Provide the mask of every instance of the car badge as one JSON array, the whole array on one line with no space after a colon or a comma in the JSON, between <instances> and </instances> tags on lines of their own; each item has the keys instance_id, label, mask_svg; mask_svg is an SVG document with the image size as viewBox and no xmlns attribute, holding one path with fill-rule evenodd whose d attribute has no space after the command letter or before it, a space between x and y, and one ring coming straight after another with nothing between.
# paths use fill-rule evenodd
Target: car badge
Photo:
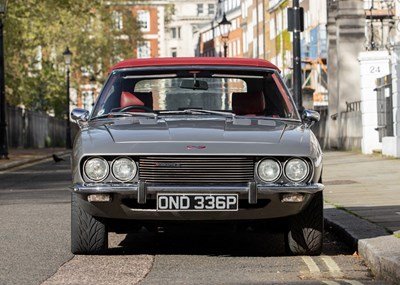
<instances>
[{"instance_id":1,"label":"car badge","mask_svg":"<svg viewBox=\"0 0 400 285\"><path fill-rule=\"evenodd\" d=\"M198 146L194 145L190 145L185 147L190 150L193 149L205 149L206 147L207 146L200 145Z\"/></svg>"}]
</instances>

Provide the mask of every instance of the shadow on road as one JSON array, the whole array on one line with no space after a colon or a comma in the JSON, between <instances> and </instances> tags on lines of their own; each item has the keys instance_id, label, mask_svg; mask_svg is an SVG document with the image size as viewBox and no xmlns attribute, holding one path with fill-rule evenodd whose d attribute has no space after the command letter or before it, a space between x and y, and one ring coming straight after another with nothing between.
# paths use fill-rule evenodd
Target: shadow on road
<instances>
[{"instance_id":1,"label":"shadow on road","mask_svg":"<svg viewBox=\"0 0 400 285\"><path fill-rule=\"evenodd\" d=\"M135 255L139 254L158 255L197 255L220 256L245 257L286 256L285 248L284 237L283 233L262 233L250 231L230 232L190 232L182 230L177 230L161 233L150 232L143 230L140 232L126 235L116 246L109 249L105 254L110 255ZM326 231L324 234L324 244L323 255L334 255L341 254L346 255L354 253L341 242L330 232Z\"/></svg>"}]
</instances>

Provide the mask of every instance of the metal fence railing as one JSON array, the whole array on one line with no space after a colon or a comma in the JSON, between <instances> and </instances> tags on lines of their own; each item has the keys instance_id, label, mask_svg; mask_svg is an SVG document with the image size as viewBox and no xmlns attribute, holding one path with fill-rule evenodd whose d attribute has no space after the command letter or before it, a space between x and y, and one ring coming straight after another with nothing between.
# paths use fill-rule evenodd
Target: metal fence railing
<instances>
[{"instance_id":1,"label":"metal fence railing","mask_svg":"<svg viewBox=\"0 0 400 285\"><path fill-rule=\"evenodd\" d=\"M313 126L312 128L323 149L331 149L331 140L335 140L338 149L349 150L361 149L362 133L362 126L361 101L356 101L354 102L346 102L346 111L342 111L340 115L336 113L336 114L329 115L329 110L328 106L319 106L314 109L320 113L320 121ZM336 136L332 138L330 132L330 126L332 121L337 121L336 125L340 124Z\"/></svg>"},{"instance_id":2,"label":"metal fence railing","mask_svg":"<svg viewBox=\"0 0 400 285\"><path fill-rule=\"evenodd\" d=\"M65 147L66 128L66 124L65 120L53 117L45 113L26 110L18 107L8 106L7 109L7 120L8 144L10 148L33 148L56 147Z\"/></svg>"}]
</instances>

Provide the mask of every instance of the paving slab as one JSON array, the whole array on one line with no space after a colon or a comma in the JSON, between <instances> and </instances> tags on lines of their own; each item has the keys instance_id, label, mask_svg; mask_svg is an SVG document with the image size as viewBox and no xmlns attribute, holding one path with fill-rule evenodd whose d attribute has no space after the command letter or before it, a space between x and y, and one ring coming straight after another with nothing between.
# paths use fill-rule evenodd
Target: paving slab
<instances>
[{"instance_id":1,"label":"paving slab","mask_svg":"<svg viewBox=\"0 0 400 285\"><path fill-rule=\"evenodd\" d=\"M46 159L52 158L52 154L59 156L68 155L72 151L62 148L47 148L29 149L17 148L15 149L9 149L8 159L4 158L0 159L0 171L4 171L27 164L32 163Z\"/></svg>"},{"instance_id":2,"label":"paving slab","mask_svg":"<svg viewBox=\"0 0 400 285\"><path fill-rule=\"evenodd\" d=\"M400 232L400 159L387 158L380 155L365 155L349 152L325 152L324 157L324 166L323 181L326 187L324 192L325 208L325 224L336 231L351 246L360 254L377 278L381 278L396 284L400 284L400 238L392 233Z\"/></svg>"}]
</instances>

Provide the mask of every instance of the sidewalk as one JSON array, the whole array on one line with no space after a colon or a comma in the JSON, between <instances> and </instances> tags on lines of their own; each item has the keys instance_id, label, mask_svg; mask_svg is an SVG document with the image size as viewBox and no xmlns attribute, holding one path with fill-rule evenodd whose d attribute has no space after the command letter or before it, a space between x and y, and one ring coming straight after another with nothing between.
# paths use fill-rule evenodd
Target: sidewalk
<instances>
[{"instance_id":1,"label":"sidewalk","mask_svg":"<svg viewBox=\"0 0 400 285\"><path fill-rule=\"evenodd\" d=\"M325 206L325 227L330 227L337 231L359 254L371 269L377 278L385 279L395 284L400 284L400 159L385 158L380 155L363 155L350 152L325 152L324 157L324 163L323 182L325 186L324 194Z\"/></svg>"},{"instance_id":2,"label":"sidewalk","mask_svg":"<svg viewBox=\"0 0 400 285\"><path fill-rule=\"evenodd\" d=\"M63 148L53 148L31 149L17 149L9 149L8 159L0 159L0 171L2 171L20 166L26 164L32 163L43 160L51 158L53 154L59 156L64 155L71 152Z\"/></svg>"},{"instance_id":3,"label":"sidewalk","mask_svg":"<svg viewBox=\"0 0 400 285\"><path fill-rule=\"evenodd\" d=\"M325 207L325 227L332 229L341 235L353 249L357 251L371 269L377 278L385 279L395 284L400 284L400 159L385 158L379 155L363 155L350 152L324 152L324 165L323 182L326 186L324 191ZM53 153L59 156L69 154L69 149L35 149L31 150L13 149L9 150L9 160L0 159L0 171L2 171L25 164L46 159L51 159Z\"/></svg>"}]
</instances>

